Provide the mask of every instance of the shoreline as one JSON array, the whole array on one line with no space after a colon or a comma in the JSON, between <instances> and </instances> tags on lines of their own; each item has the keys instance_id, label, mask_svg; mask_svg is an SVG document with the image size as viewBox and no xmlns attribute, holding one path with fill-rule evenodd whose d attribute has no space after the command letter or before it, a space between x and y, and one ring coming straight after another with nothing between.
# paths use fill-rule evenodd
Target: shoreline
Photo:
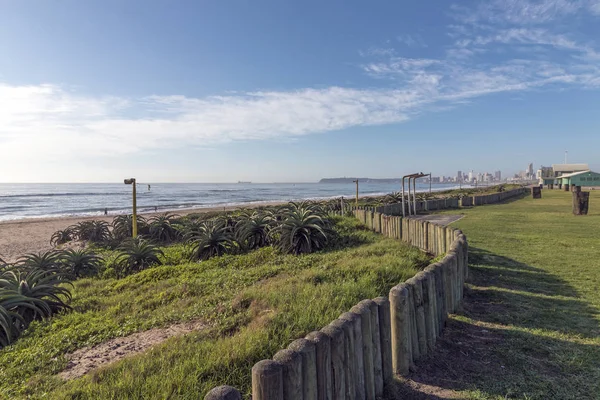
<instances>
[{"instance_id":1,"label":"shoreline","mask_svg":"<svg viewBox=\"0 0 600 400\"><path fill-rule=\"evenodd\" d=\"M0 258L7 262L13 262L23 255L30 253L37 253L53 249L50 243L50 239L53 233L81 221L92 220L102 220L110 223L117 214L96 216L81 216L26 218L14 220L0 221ZM231 211L243 208L252 209L267 205L276 205L288 203L280 201L266 201L248 205L244 207L236 206L223 206L187 209L174 212L166 211L138 213L146 217L150 217L168 212L182 216L197 213L202 213L218 211Z\"/></svg>"},{"instance_id":2,"label":"shoreline","mask_svg":"<svg viewBox=\"0 0 600 400\"><path fill-rule=\"evenodd\" d=\"M0 258L7 262L13 262L23 255L30 253L38 253L52 249L50 239L53 233L81 221L94 220L101 220L111 223L115 216L125 214L120 212L106 215L88 215L25 217L23 218L0 221ZM291 201L303 201L301 200L266 200L226 205L176 209L165 209L158 211L145 211L137 214L147 217L169 213L181 216L198 213L203 213L219 211L231 211L241 209L252 209L264 206L273 206L287 203ZM363 198L382 196L388 194L370 193L358 197ZM333 196L325 198L308 198L303 200L323 200L340 198L341 196ZM431 192L441 192L455 189L445 187ZM352 202L354 197L343 196L348 201Z\"/></svg>"},{"instance_id":3,"label":"shoreline","mask_svg":"<svg viewBox=\"0 0 600 400\"><path fill-rule=\"evenodd\" d=\"M342 198L352 201L355 196L335 195L336 196L313 197L292 199L274 200L255 200L246 202L234 203L225 203L219 205L196 206L177 208L167 207L156 211L148 210L148 206L139 206L138 210L144 208L144 211L138 211L138 215L152 215L168 213L185 215L196 212L227 211L246 208L255 208L263 206L284 204L289 202L310 201L325 201ZM106 215L101 212L97 213L85 212L71 214L41 215L21 216L9 219L0 220L0 225L29 221L36 222L60 219L74 219L78 221L92 219L114 218L116 216L131 213L129 209L110 212ZM378 192L374 193L368 193L360 195L359 198L384 196L393 192ZM449 190L457 190L458 187L433 188L431 192L441 192ZM418 189L417 193L427 192L429 189ZM463 188L473 188L469 185L463 185Z\"/></svg>"}]
</instances>

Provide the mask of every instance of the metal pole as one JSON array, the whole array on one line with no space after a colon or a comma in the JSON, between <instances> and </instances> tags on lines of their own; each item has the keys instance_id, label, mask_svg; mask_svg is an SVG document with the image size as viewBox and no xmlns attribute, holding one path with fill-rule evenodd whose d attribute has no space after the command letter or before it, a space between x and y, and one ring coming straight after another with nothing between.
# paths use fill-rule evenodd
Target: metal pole
<instances>
[{"instance_id":1,"label":"metal pole","mask_svg":"<svg viewBox=\"0 0 600 400\"><path fill-rule=\"evenodd\" d=\"M429 193L433 192L432 191L432 176L430 171L429 176Z\"/></svg>"},{"instance_id":2,"label":"metal pole","mask_svg":"<svg viewBox=\"0 0 600 400\"><path fill-rule=\"evenodd\" d=\"M416 181L417 177L415 176L413 179L413 212L415 216L417 215L416 204Z\"/></svg>"},{"instance_id":3,"label":"metal pole","mask_svg":"<svg viewBox=\"0 0 600 400\"><path fill-rule=\"evenodd\" d=\"M412 215L411 212L411 176L408 176L408 214L409 216Z\"/></svg>"},{"instance_id":4,"label":"metal pole","mask_svg":"<svg viewBox=\"0 0 600 400\"><path fill-rule=\"evenodd\" d=\"M133 238L137 238L137 212L136 191L136 181L134 178L132 183L133 189L133 211L132 230L132 234Z\"/></svg>"},{"instance_id":5,"label":"metal pole","mask_svg":"<svg viewBox=\"0 0 600 400\"><path fill-rule=\"evenodd\" d=\"M404 218L405 216L405 180L406 176L403 176L402 181L402 212Z\"/></svg>"}]
</instances>

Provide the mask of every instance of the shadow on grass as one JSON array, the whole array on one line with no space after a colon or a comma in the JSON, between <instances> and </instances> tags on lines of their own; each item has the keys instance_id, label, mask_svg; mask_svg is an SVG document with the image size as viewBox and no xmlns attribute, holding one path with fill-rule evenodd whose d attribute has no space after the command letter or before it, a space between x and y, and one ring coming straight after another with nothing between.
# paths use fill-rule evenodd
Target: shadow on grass
<instances>
[{"instance_id":1,"label":"shadow on grass","mask_svg":"<svg viewBox=\"0 0 600 400\"><path fill-rule=\"evenodd\" d=\"M539 268L533 267L509 258L491 253L481 249L471 247L469 250L469 263L471 266L472 276L471 280L475 285L485 287L498 287L508 289L552 296L579 297L576 289L568 284L563 280Z\"/></svg>"},{"instance_id":2,"label":"shadow on grass","mask_svg":"<svg viewBox=\"0 0 600 400\"><path fill-rule=\"evenodd\" d=\"M388 399L449 399L462 398L458 392L468 390L478 393L480 398L572 399L593 399L599 393L600 387L597 379L593 379L596 373L590 368L600 356L600 348L596 345L575 343L552 338L542 337L510 329L497 329L479 326L473 323L450 319L443 336L439 340L433 353L417 362L415 371L405 378L400 378L389 389ZM570 363L574 357L586 360L585 363Z\"/></svg>"},{"instance_id":3,"label":"shadow on grass","mask_svg":"<svg viewBox=\"0 0 600 400\"><path fill-rule=\"evenodd\" d=\"M416 370L390 387L389 399L448 399L461 398L459 391L470 390L475 398L581 399L598 399L600 391L600 357L598 311L580 299L575 289L560 279L540 269L475 248L470 248L470 285L466 288L463 307L457 315L450 319L443 334L432 353L418 361Z\"/></svg>"}]
</instances>

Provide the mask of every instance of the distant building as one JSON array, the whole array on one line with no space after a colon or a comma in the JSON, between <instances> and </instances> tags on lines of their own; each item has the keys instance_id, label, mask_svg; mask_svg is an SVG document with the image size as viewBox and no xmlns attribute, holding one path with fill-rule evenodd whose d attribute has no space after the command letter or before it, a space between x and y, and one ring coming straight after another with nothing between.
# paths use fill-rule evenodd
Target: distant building
<instances>
[{"instance_id":1,"label":"distant building","mask_svg":"<svg viewBox=\"0 0 600 400\"><path fill-rule=\"evenodd\" d=\"M533 169L533 163L529 163L526 169L526 173L525 174L527 178L532 178L534 176Z\"/></svg>"},{"instance_id":2,"label":"distant building","mask_svg":"<svg viewBox=\"0 0 600 400\"><path fill-rule=\"evenodd\" d=\"M461 182L462 180L462 171L459 170L457 173L456 178L456 182Z\"/></svg>"},{"instance_id":3,"label":"distant building","mask_svg":"<svg viewBox=\"0 0 600 400\"><path fill-rule=\"evenodd\" d=\"M494 179L497 181L501 181L502 179L501 171L499 170L497 171L495 171L494 175Z\"/></svg>"},{"instance_id":4,"label":"distant building","mask_svg":"<svg viewBox=\"0 0 600 400\"><path fill-rule=\"evenodd\" d=\"M474 172L472 169L468 174L468 180L469 182L473 182L474 178Z\"/></svg>"},{"instance_id":5,"label":"distant building","mask_svg":"<svg viewBox=\"0 0 600 400\"><path fill-rule=\"evenodd\" d=\"M572 172L574 173L564 174L560 176L559 181L563 185L575 186L590 187L600 187L600 173L597 173L590 170L586 170L588 171Z\"/></svg>"},{"instance_id":6,"label":"distant building","mask_svg":"<svg viewBox=\"0 0 600 400\"><path fill-rule=\"evenodd\" d=\"M565 174L570 174L576 172L589 171L590 169L588 164L579 163L577 164L553 164L552 167L554 177L559 177Z\"/></svg>"},{"instance_id":7,"label":"distant building","mask_svg":"<svg viewBox=\"0 0 600 400\"><path fill-rule=\"evenodd\" d=\"M540 184L548 185L554 183L554 174L553 169L554 168L550 167L541 166L539 170L537 170L536 174L536 178Z\"/></svg>"}]
</instances>

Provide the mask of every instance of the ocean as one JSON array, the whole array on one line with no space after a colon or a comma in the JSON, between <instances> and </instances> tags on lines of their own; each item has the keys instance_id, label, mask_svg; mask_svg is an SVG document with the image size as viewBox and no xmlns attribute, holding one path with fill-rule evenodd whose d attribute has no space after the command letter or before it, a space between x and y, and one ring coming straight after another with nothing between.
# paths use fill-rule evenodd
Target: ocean
<instances>
[{"instance_id":1,"label":"ocean","mask_svg":"<svg viewBox=\"0 0 600 400\"><path fill-rule=\"evenodd\" d=\"M328 199L342 196L352 199L355 195L355 185L351 183L283 183L264 184L254 183L220 184L185 183L150 183L150 187L145 183L137 183L137 200L138 212L162 211L175 211L183 209L197 209L222 206L240 206L271 201L288 201L306 199ZM132 185L118 184L0 184L0 221L15 220L29 218L81 216L102 216L106 207L110 216L131 212L132 194ZM361 183L359 187L360 195L381 195L401 191L401 186L396 183ZM443 190L458 187L453 184L446 185L436 184L432 190ZM429 185L417 184L417 191L429 191Z\"/></svg>"}]
</instances>

